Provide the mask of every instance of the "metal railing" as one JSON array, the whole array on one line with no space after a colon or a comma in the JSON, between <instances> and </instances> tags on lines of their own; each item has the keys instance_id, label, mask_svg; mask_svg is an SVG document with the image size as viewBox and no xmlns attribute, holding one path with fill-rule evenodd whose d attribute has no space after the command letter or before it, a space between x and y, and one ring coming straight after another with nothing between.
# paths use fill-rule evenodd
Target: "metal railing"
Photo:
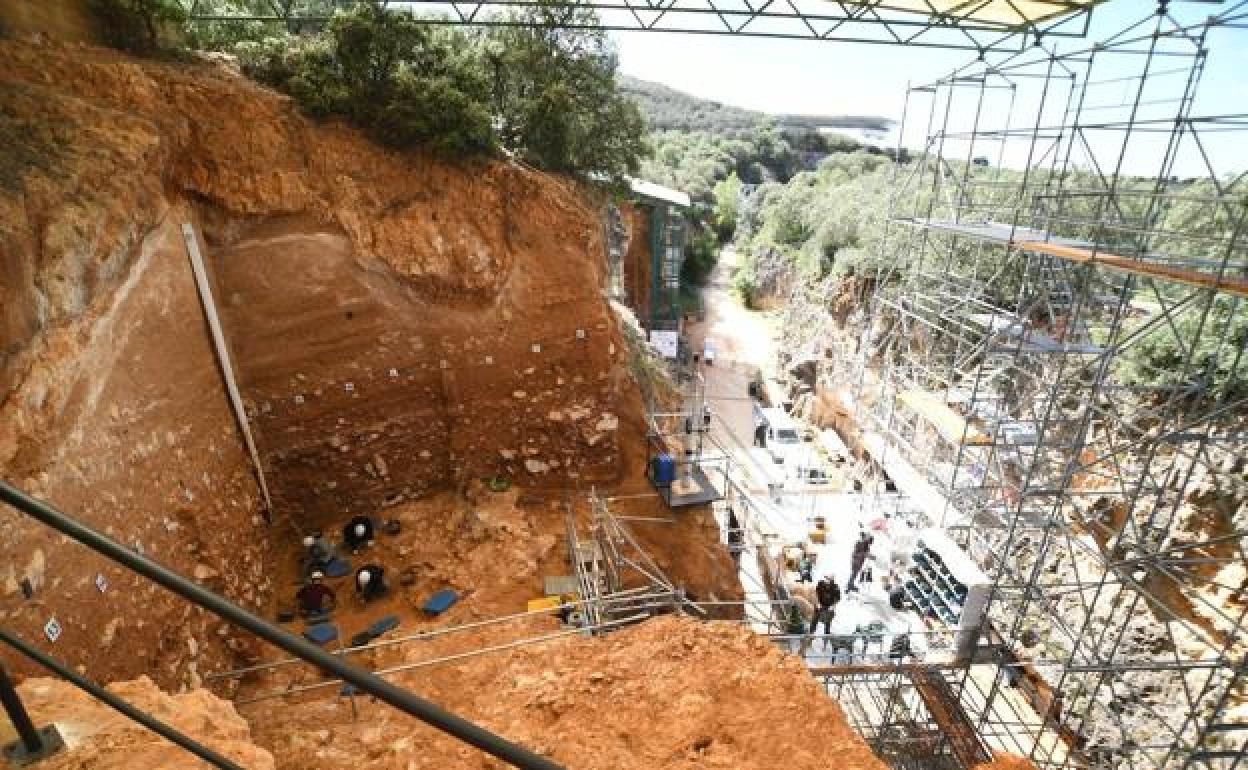
<instances>
[{"instance_id":1,"label":"metal railing","mask_svg":"<svg viewBox=\"0 0 1248 770\"><path fill-rule=\"evenodd\" d=\"M225 770L244 770L240 765L150 715L47 655L18 637L0 628L0 641L125 716L213 766ZM0 665L0 699L19 736L20 750L25 759L16 765L29 764L53 754L62 744L49 745L49 736L46 731L36 730L15 690ZM14 747L11 752L16 753L18 749Z\"/></svg>"},{"instance_id":2,"label":"metal railing","mask_svg":"<svg viewBox=\"0 0 1248 770\"><path fill-rule=\"evenodd\" d=\"M516 767L535 770L560 770L560 766L549 759L499 736L365 670L273 624L187 578L113 540L42 501L36 499L4 481L0 481L0 500L49 527L86 546L112 561L211 612L233 625L246 630L290 654L306 661L379 700Z\"/></svg>"}]
</instances>

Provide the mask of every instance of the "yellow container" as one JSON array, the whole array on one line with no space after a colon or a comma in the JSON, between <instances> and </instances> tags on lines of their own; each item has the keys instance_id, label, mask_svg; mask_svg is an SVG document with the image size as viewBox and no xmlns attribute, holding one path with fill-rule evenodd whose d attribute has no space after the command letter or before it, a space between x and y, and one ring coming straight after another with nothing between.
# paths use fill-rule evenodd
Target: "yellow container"
<instances>
[{"instance_id":1,"label":"yellow container","mask_svg":"<svg viewBox=\"0 0 1248 770\"><path fill-rule=\"evenodd\" d=\"M532 612L543 610L555 610L563 603L560 597L557 596L553 597L545 597L529 600L527 604L527 611Z\"/></svg>"},{"instance_id":2,"label":"yellow container","mask_svg":"<svg viewBox=\"0 0 1248 770\"><path fill-rule=\"evenodd\" d=\"M821 544L826 543L826 531L819 529L810 532L809 538L812 543Z\"/></svg>"}]
</instances>

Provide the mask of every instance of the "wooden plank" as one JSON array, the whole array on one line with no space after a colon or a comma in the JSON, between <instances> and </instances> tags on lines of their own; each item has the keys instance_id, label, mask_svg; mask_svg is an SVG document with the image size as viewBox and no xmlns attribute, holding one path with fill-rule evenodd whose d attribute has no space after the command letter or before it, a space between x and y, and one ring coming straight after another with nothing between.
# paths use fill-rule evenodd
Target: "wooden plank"
<instances>
[{"instance_id":1,"label":"wooden plank","mask_svg":"<svg viewBox=\"0 0 1248 770\"><path fill-rule=\"evenodd\" d=\"M909 663L892 662L888 663L852 663L837 665L808 667L810 672L814 677L835 677L858 674L876 674L903 673L912 676L920 672L933 671L958 671L964 669L967 664L961 663L933 664L929 663Z\"/></svg>"},{"instance_id":2,"label":"wooden plank","mask_svg":"<svg viewBox=\"0 0 1248 770\"><path fill-rule=\"evenodd\" d=\"M962 765L967 768L991 761L991 757L946 679L937 671L922 671L913 673L911 678L930 715L947 739L954 754Z\"/></svg>"},{"instance_id":3,"label":"wooden plank","mask_svg":"<svg viewBox=\"0 0 1248 770\"><path fill-rule=\"evenodd\" d=\"M1225 276L1219 278L1208 273L1141 261L1118 255L1043 241L1020 240L1013 242L1013 246L1021 250L1047 254L1081 264L1091 264L1126 273L1140 275L1172 281L1202 288L1207 288L1248 297L1248 279Z\"/></svg>"},{"instance_id":4,"label":"wooden plank","mask_svg":"<svg viewBox=\"0 0 1248 770\"><path fill-rule=\"evenodd\" d=\"M254 468L265 504L264 516L270 520L275 513L265 475L236 380L230 356L208 277L199 248L199 244L193 226L189 223L183 223L181 227L203 311L208 324L213 346L226 387L229 400Z\"/></svg>"},{"instance_id":5,"label":"wooden plank","mask_svg":"<svg viewBox=\"0 0 1248 770\"><path fill-rule=\"evenodd\" d=\"M953 443L964 443L968 445L981 446L992 445L992 440L990 436L958 414L948 405L931 394L916 389L900 392L898 399L927 421L947 440Z\"/></svg>"}]
</instances>

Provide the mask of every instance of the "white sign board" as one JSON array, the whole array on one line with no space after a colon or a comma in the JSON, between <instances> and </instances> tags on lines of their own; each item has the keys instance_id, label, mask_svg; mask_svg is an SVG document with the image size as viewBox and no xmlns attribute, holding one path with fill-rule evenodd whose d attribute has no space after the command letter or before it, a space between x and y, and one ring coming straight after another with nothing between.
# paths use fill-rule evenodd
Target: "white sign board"
<instances>
[{"instance_id":1,"label":"white sign board","mask_svg":"<svg viewBox=\"0 0 1248 770\"><path fill-rule=\"evenodd\" d=\"M650 342L659 352L663 357L673 359L677 358L679 345L679 333L676 331L660 330L652 330L650 333Z\"/></svg>"}]
</instances>

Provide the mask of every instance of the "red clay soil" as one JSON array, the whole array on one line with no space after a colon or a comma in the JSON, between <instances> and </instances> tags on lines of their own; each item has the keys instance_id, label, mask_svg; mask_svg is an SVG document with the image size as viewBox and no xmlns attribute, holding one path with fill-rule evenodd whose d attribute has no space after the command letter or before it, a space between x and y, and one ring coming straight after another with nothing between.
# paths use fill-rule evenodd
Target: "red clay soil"
<instances>
[{"instance_id":1,"label":"red clay soil","mask_svg":"<svg viewBox=\"0 0 1248 770\"><path fill-rule=\"evenodd\" d=\"M318 527L493 474L535 486L611 482L620 476L617 426L640 419L615 410L620 393L630 388L615 322L600 292L605 266L600 219L582 191L560 179L497 162L458 168L421 155L385 152L347 128L309 123L285 98L212 64L157 64L86 46L5 39L0 51L0 386L0 474L142 551L252 607L267 607L272 596L270 544L294 535L265 526L253 475L224 394L182 241L181 223L197 225L276 504L276 518ZM52 617L65 629L54 652L105 681L150 673L162 686L196 685L201 670L221 668L241 642L206 616L134 581L6 509L0 512L0 613L20 634L38 640ZM29 601L19 591L25 578L35 590Z\"/></svg>"},{"instance_id":2,"label":"red clay soil","mask_svg":"<svg viewBox=\"0 0 1248 770\"><path fill-rule=\"evenodd\" d=\"M740 627L666 617L602 638L571 637L460 660L396 676L399 682L502 735L577 770L639 770L716 767L749 770L885 769L848 725L841 710L807 674L801 662ZM329 697L297 704L269 701L238 709L251 725L229 704L202 690L170 697L145 678L109 688L149 713L253 770L391 770L501 768L503 764L369 698ZM19 690L38 724L55 722L71 748L46 764L54 770L172 770L192 766L189 756L60 681L30 678ZM447 652L443 640L428 639L389 651L386 661L417 661ZM483 643L484 637L460 641L464 649ZM1022 769L1023 765L999 763L982 767Z\"/></svg>"},{"instance_id":3,"label":"red clay soil","mask_svg":"<svg viewBox=\"0 0 1248 770\"><path fill-rule=\"evenodd\" d=\"M738 626L666 616L599 639L575 637L500 652L399 675L396 680L511 739L541 751L567 767L590 770L715 767L800 770L833 768L883 770L884 766L847 724L843 713L807 673L800 661ZM332 698L281 709L273 701L242 709L252 719L257 743L272 751L280 768L338 770L503 767L498 763L378 704L357 697L358 719L346 698ZM401 659L420 660L437 652L420 642L395 654Z\"/></svg>"},{"instance_id":4,"label":"red clay soil","mask_svg":"<svg viewBox=\"0 0 1248 770\"><path fill-rule=\"evenodd\" d=\"M628 305L632 308L641 322L648 325L651 313L653 270L650 228L650 211L648 207L625 203L620 205L622 219L628 232L628 243L626 252L623 257L623 281Z\"/></svg>"},{"instance_id":5,"label":"red clay soil","mask_svg":"<svg viewBox=\"0 0 1248 770\"><path fill-rule=\"evenodd\" d=\"M294 525L335 529L353 513L380 514L442 489L464 489L482 477L501 475L539 495L525 537L562 537L562 489L595 485L607 493L646 494L643 406L628 372L617 323L601 294L606 262L599 214L581 190L564 180L497 162L458 168L422 155L382 151L348 128L305 121L289 100L213 64L159 64L84 45L0 40L0 136L7 145L0 188L0 254L0 306L0 473L106 532L250 607L270 610L293 591ZM202 673L259 653L211 618L105 564L7 510L0 511L0 617L28 639L42 639L44 624L55 617L65 632L50 650L105 682L147 673L164 686L197 686ZM182 242L181 223L196 225L275 502L276 529L264 524L257 486L226 400ZM688 511L666 534L640 534L674 580L700 596L732 597L736 576L704 511ZM481 591L480 614L511 611L541 583L536 573L518 582L514 592ZM566 572L558 541L538 560L545 574ZM462 501L436 498L419 516L458 515ZM631 504L633 514L668 515L656 497ZM472 548L449 541L430 541L448 560ZM29 601L19 591L23 579L35 589ZM396 554L394 572L413 563Z\"/></svg>"}]
</instances>

